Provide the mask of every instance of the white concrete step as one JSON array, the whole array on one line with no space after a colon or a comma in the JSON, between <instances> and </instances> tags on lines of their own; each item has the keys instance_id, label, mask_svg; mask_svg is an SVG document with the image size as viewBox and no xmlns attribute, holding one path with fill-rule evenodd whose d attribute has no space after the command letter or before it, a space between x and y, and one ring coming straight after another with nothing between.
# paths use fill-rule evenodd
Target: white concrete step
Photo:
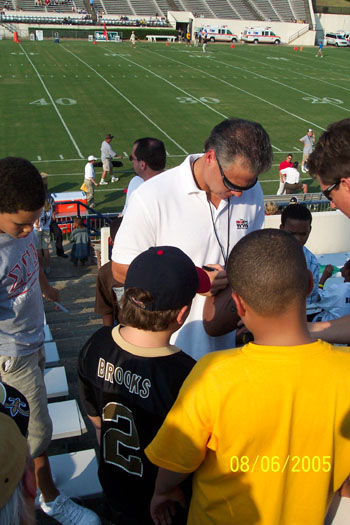
<instances>
[{"instance_id":1,"label":"white concrete step","mask_svg":"<svg viewBox=\"0 0 350 525\"><path fill-rule=\"evenodd\" d=\"M58 397L68 396L68 385L65 369L62 365L61 367L49 368L45 369L44 374L44 378L47 394L48 399Z\"/></svg>"},{"instance_id":2,"label":"white concrete step","mask_svg":"<svg viewBox=\"0 0 350 525\"><path fill-rule=\"evenodd\" d=\"M78 436L87 431L85 423L76 400L67 400L48 404L48 409L53 425L53 431L52 440Z\"/></svg>"}]
</instances>

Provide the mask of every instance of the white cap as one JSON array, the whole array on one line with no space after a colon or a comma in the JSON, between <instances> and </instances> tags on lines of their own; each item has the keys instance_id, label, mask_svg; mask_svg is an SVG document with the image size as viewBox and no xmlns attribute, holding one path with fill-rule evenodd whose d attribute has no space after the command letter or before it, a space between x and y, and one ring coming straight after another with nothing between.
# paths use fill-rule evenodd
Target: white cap
<instances>
[{"instance_id":1,"label":"white cap","mask_svg":"<svg viewBox=\"0 0 350 525\"><path fill-rule=\"evenodd\" d=\"M311 128L307 131L309 132L312 132L313 130Z\"/></svg>"},{"instance_id":2,"label":"white cap","mask_svg":"<svg viewBox=\"0 0 350 525\"><path fill-rule=\"evenodd\" d=\"M97 158L92 155L91 154L88 158L88 162L89 161L97 160Z\"/></svg>"}]
</instances>

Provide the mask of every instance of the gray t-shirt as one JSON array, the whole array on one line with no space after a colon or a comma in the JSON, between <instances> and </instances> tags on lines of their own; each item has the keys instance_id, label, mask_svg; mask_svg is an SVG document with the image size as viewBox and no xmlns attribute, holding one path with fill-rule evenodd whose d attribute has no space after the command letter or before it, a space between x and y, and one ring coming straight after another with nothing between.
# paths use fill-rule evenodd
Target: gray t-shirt
<instances>
[{"instance_id":1,"label":"gray t-shirt","mask_svg":"<svg viewBox=\"0 0 350 525\"><path fill-rule=\"evenodd\" d=\"M114 151L109 143L105 141L103 141L101 145L101 158L102 162L107 159L110 159L117 155L115 151Z\"/></svg>"},{"instance_id":2,"label":"gray t-shirt","mask_svg":"<svg viewBox=\"0 0 350 525\"><path fill-rule=\"evenodd\" d=\"M4 233L0 234L0 354L11 357L28 355L41 348L44 343L44 314L43 303L39 280L39 266L34 235L32 231L26 238L16 239Z\"/></svg>"},{"instance_id":3,"label":"gray t-shirt","mask_svg":"<svg viewBox=\"0 0 350 525\"><path fill-rule=\"evenodd\" d=\"M314 146L313 140L313 136L306 135L300 139L304 144L303 154L311 154L313 150L313 144Z\"/></svg>"}]
</instances>

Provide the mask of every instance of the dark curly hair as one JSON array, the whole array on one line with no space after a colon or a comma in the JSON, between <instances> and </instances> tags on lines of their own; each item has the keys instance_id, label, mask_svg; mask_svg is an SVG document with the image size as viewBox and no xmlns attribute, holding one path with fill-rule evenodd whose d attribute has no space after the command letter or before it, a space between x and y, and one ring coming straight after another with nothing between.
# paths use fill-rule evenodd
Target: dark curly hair
<instances>
[{"instance_id":1,"label":"dark curly hair","mask_svg":"<svg viewBox=\"0 0 350 525\"><path fill-rule=\"evenodd\" d=\"M29 211L35 211L43 207L45 200L45 187L41 175L35 166L25 159L17 157L7 157L0 160L0 213L16 213L20 210Z\"/></svg>"}]
</instances>

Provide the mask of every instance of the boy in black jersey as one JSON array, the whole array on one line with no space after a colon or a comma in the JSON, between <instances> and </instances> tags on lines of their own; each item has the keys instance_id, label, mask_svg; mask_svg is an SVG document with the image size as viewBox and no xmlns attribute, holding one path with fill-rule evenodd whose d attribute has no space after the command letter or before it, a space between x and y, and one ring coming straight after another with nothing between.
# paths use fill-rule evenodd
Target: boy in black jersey
<instances>
[{"instance_id":1,"label":"boy in black jersey","mask_svg":"<svg viewBox=\"0 0 350 525\"><path fill-rule=\"evenodd\" d=\"M121 324L114 328L104 327L97 331L80 352L78 367L82 403L96 430L100 448L99 478L106 496L112 520L119 525L152 525L149 509L158 468L150 463L144 453L144 448L151 442L176 398L181 385L195 363L193 359L176 347L169 344L170 337L186 321L194 294L209 292L210 284L207 274L199 268L178 248L165 246L151 248L136 257L128 269L122 307L119 318ZM186 523L184 515L175 523Z\"/></svg>"}]
</instances>

